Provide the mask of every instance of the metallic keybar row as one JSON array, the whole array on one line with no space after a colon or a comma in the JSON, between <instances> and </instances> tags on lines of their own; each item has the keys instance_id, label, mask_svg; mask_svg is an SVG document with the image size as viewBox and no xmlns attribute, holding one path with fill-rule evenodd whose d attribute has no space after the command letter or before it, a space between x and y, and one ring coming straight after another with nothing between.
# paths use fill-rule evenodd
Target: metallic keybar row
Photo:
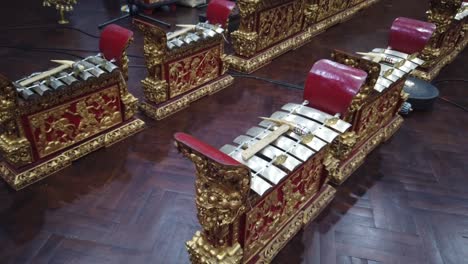
<instances>
[{"instance_id":1,"label":"metallic keybar row","mask_svg":"<svg viewBox=\"0 0 468 264\"><path fill-rule=\"evenodd\" d=\"M221 26L217 25L213 25L207 22L205 22L196 24L192 30L180 36L170 40L168 40L167 45L168 49L171 50L182 47L201 40L211 38L219 34L223 34L224 30ZM169 38L171 34L174 34L178 31L174 32L168 33Z\"/></svg>"},{"instance_id":2,"label":"metallic keybar row","mask_svg":"<svg viewBox=\"0 0 468 264\"><path fill-rule=\"evenodd\" d=\"M13 83L17 91L24 100L33 100L51 93L55 91L60 90L77 82L90 80L90 79L99 77L105 73L109 73L119 69L116 65L109 61L103 58L101 54L88 57L83 60L75 62L69 69L63 71L48 77L41 81L35 82L31 85L23 86L20 83L42 73L36 73Z\"/></svg>"},{"instance_id":3,"label":"metallic keybar row","mask_svg":"<svg viewBox=\"0 0 468 264\"><path fill-rule=\"evenodd\" d=\"M391 85L416 69L416 68L424 63L424 61L414 56L394 50L377 48L372 50L372 53L382 56L382 61L380 62L381 68L380 75L374 88L376 91L381 92L390 87ZM364 56L364 58L372 60L372 58Z\"/></svg>"},{"instance_id":4,"label":"metallic keybar row","mask_svg":"<svg viewBox=\"0 0 468 264\"><path fill-rule=\"evenodd\" d=\"M291 131L281 136L275 141L248 160L244 160L241 155L243 150L251 146L277 129L279 126L271 121L263 120L260 124L249 129L245 134L238 137L232 142L235 144L228 144L222 147L221 151L229 155L252 170L251 189L258 194L262 195L273 186L278 184L281 180L311 158L319 151L328 144L332 142L338 136L346 131L351 125L328 114L312 108L298 104L287 104L281 109L288 112L278 111L271 115L271 119L283 120L300 125L311 131L312 137L303 136Z\"/></svg>"}]
</instances>

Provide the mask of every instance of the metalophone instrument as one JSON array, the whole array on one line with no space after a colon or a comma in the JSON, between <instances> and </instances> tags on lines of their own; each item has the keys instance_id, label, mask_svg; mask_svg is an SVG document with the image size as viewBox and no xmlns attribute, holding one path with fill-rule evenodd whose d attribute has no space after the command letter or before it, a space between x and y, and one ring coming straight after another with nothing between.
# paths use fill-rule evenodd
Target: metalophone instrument
<instances>
[{"instance_id":1,"label":"metalophone instrument","mask_svg":"<svg viewBox=\"0 0 468 264\"><path fill-rule=\"evenodd\" d=\"M78 61L54 60L61 65L45 72L35 73L13 82L0 74L0 98L2 106L0 110L0 150L3 160L0 164L0 176L17 191L68 166L75 160L99 148L109 146L141 130L144 126L144 122L134 117L137 110L137 99L128 92L124 75L120 67L114 63L123 61L123 53L118 47L126 47L130 40L128 31L117 26L109 28L121 36L111 42L113 50L107 50L107 32L101 36L101 54L88 57ZM120 56L108 57L104 54L116 54L117 50Z\"/></svg>"},{"instance_id":2,"label":"metalophone instrument","mask_svg":"<svg viewBox=\"0 0 468 264\"><path fill-rule=\"evenodd\" d=\"M235 54L228 56L229 67L237 71L249 73L253 72L267 64L275 58L308 42L316 35L324 31L335 24L340 23L348 19L359 11L373 4L379 0L337 0L333 1L325 0L278 0L274 1L268 0L237 0L240 13L240 24L239 29L233 32L231 36ZM215 0L219 3L227 0Z\"/></svg>"},{"instance_id":3,"label":"metalophone instrument","mask_svg":"<svg viewBox=\"0 0 468 264\"><path fill-rule=\"evenodd\" d=\"M192 263L269 263L290 238L319 214L334 197L335 189L327 184L329 171L334 169L336 161L330 154L330 145L352 125L329 114L310 107L306 101L302 104L286 104L278 111L251 128L228 144L218 150L184 133L175 134L177 148L194 163L197 169L196 188L196 201L198 215L203 231L197 232L191 241L186 243ZM251 154L247 158L242 154L247 151ZM269 138L267 144L260 143ZM257 149L259 143L263 145Z\"/></svg>"},{"instance_id":4,"label":"metalophone instrument","mask_svg":"<svg viewBox=\"0 0 468 264\"><path fill-rule=\"evenodd\" d=\"M322 60L313 65L304 94L303 104L289 103L251 128L228 144L218 150L186 134L180 133L175 135L176 145L181 153L194 163L197 171L196 184L196 203L199 221L204 230L196 233L192 240L186 243L192 263L269 263L279 251L301 228L315 218L334 197L335 191L328 183L340 163L336 147L347 142L354 124L345 120L361 98L358 94L359 90L371 91L367 85L379 72L378 64L369 61L374 72L369 75L367 71L328 60Z\"/></svg>"},{"instance_id":5,"label":"metalophone instrument","mask_svg":"<svg viewBox=\"0 0 468 264\"><path fill-rule=\"evenodd\" d=\"M336 170L331 173L331 180L336 184L341 184L365 161L365 157L376 147L390 138L402 124L403 120L398 113L403 104L408 98L408 94L403 91L404 86L408 76L425 63L420 57L421 51L430 40L435 29L434 25L426 22L403 18L396 18L391 28L388 48L380 48L374 49L370 52L357 52L363 57L357 57L343 52L335 51L332 55L333 60L338 63L360 69L366 72L368 76L360 89L355 92L353 101L349 110L341 118L354 125L347 133L343 134L333 147L334 157L340 161ZM316 97L311 79L306 82L305 94Z\"/></svg>"},{"instance_id":6,"label":"metalophone instrument","mask_svg":"<svg viewBox=\"0 0 468 264\"><path fill-rule=\"evenodd\" d=\"M321 60L315 63L308 75L305 86L303 104L287 104L257 125L218 150L184 133L175 134L176 145L180 152L194 163L197 171L195 183L197 212L202 229L186 244L192 263L268 263L302 227L316 217L334 197L335 191L327 182L340 184L363 163L367 155L380 144L390 138L402 124L403 120L397 112L408 97L402 90L407 76L416 68L424 62L414 54L409 55L401 49L375 49L361 57L338 51L332 53L332 60ZM398 35L407 40L406 44L398 43L399 39L390 41L393 47L424 47L425 43L419 38ZM395 23L408 22L404 19L397 19ZM410 35L412 30L403 30ZM408 39L417 42L409 44ZM393 26L392 30L402 29Z\"/></svg>"},{"instance_id":7,"label":"metalophone instrument","mask_svg":"<svg viewBox=\"0 0 468 264\"><path fill-rule=\"evenodd\" d=\"M230 75L226 74L227 70L224 53L225 29L229 11L234 5L230 1L228 5L222 6L226 11L210 14L208 22L199 23L195 25L178 25L183 29L168 33L155 26L140 20L134 20L135 25L143 32L145 37L144 52L148 75L142 82L145 98L140 106L144 113L155 119L160 120L183 109L202 97L218 92L232 84L233 79Z\"/></svg>"}]
</instances>

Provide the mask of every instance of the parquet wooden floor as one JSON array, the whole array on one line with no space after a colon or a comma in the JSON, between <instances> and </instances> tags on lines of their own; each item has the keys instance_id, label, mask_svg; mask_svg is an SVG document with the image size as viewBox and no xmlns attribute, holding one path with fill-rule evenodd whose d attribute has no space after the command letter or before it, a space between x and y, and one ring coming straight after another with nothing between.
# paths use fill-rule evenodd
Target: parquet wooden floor
<instances>
[{"instance_id":1,"label":"parquet wooden floor","mask_svg":"<svg viewBox=\"0 0 468 264\"><path fill-rule=\"evenodd\" d=\"M59 173L20 192L13 191L4 182L0 181L0 263L113 263L131 264L148 263L189 263L184 244L199 228L194 205L194 170L191 163L178 154L173 146L172 134L177 131L187 132L218 147L230 141L258 120L258 116L268 115L287 102L301 102L301 92L250 79L237 79L233 86L217 94L193 104L190 108L160 122L147 119L147 129L131 138L85 157ZM458 108L439 100L432 111L414 113L406 119L402 128L391 140L374 151L363 166L343 185L338 188L338 196L319 218L298 234L275 259L274 263L296 264L374 263L428 263L459 264L468 263L468 114ZM313 39L311 43L284 55L256 73L256 75L303 85L306 74L316 60L329 57L331 47L354 52L386 46L388 28L395 17L404 16L422 19L428 4L426 0L382 0L345 23L336 26ZM49 59L73 59L69 55L53 53L38 48L82 49L97 50L98 40L73 30L46 28L6 30L9 26L54 25L56 17L55 10L41 8L41 1L3 1L0 13L0 72L13 79L53 66ZM118 1L80 0L71 18L73 26L98 35L96 25L118 14ZM468 93L466 82L448 82L439 85L442 95L468 107ZM468 51L464 51L450 66L442 71L437 80L467 78ZM189 23L196 20L198 11L179 7L177 13L157 11L156 17L175 23ZM129 90L142 99L142 93L139 81L145 77L145 68L131 67ZM130 55L142 56L142 37L137 31ZM140 58L132 57L131 66L138 66L144 63ZM84 51L68 51L82 56L92 54ZM24 50L8 48L4 46L21 46ZM120 24L131 28L129 20Z\"/></svg>"}]
</instances>

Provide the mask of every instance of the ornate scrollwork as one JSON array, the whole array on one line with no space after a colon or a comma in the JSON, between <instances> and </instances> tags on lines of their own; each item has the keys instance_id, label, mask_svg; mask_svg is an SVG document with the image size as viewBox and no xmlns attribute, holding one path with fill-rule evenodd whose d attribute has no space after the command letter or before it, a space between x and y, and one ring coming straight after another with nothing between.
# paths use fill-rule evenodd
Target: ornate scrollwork
<instances>
[{"instance_id":1,"label":"ornate scrollwork","mask_svg":"<svg viewBox=\"0 0 468 264\"><path fill-rule=\"evenodd\" d=\"M67 103L51 109L27 116L28 122L34 144L40 159L48 156L98 134L122 122L122 116L120 106L120 92L118 86L115 85L91 94L78 100Z\"/></svg>"},{"instance_id":2,"label":"ornate scrollwork","mask_svg":"<svg viewBox=\"0 0 468 264\"><path fill-rule=\"evenodd\" d=\"M127 45L124 50L122 54L121 61L121 71L123 76L126 81L128 80L129 60L127 50L130 44L134 41L133 36L127 43Z\"/></svg>"},{"instance_id":3,"label":"ornate scrollwork","mask_svg":"<svg viewBox=\"0 0 468 264\"><path fill-rule=\"evenodd\" d=\"M128 90L126 81L124 76L122 75L121 74L119 83L121 98L124 107L123 111L124 113L124 119L125 121L130 119L134 117L138 110L138 99L131 94Z\"/></svg>"},{"instance_id":4,"label":"ornate scrollwork","mask_svg":"<svg viewBox=\"0 0 468 264\"><path fill-rule=\"evenodd\" d=\"M334 156L339 159L342 160L344 159L350 154L358 140L358 135L353 131L347 131L339 136L339 139L333 142L331 146L331 150Z\"/></svg>"},{"instance_id":5,"label":"ornate scrollwork","mask_svg":"<svg viewBox=\"0 0 468 264\"><path fill-rule=\"evenodd\" d=\"M305 22L305 26L309 26L317 22L318 21L319 13L319 8L318 4L306 4L305 11L304 9Z\"/></svg>"},{"instance_id":6,"label":"ornate scrollwork","mask_svg":"<svg viewBox=\"0 0 468 264\"><path fill-rule=\"evenodd\" d=\"M299 1L287 0L239 0L240 12L241 19L239 29L231 34L235 54L229 56L228 60L230 68L243 72L250 73L269 63L273 59L290 50L301 46L309 41L313 36L338 23L350 17L357 12L378 1L376 0L303 0Z\"/></svg>"},{"instance_id":7,"label":"ornate scrollwork","mask_svg":"<svg viewBox=\"0 0 468 264\"><path fill-rule=\"evenodd\" d=\"M232 33L233 44L236 53L242 56L249 57L253 56L256 52L264 49L301 31L303 26L305 4L305 0L297 1L268 1L250 0L238 1L241 18L241 24L238 31ZM284 5L277 6L279 3Z\"/></svg>"},{"instance_id":8,"label":"ornate scrollwork","mask_svg":"<svg viewBox=\"0 0 468 264\"><path fill-rule=\"evenodd\" d=\"M438 34L444 33L450 26L461 5L462 0L443 0L445 1L437 0L430 0L430 8L427 12L428 21L432 23L436 24L437 28L436 29Z\"/></svg>"},{"instance_id":9,"label":"ornate scrollwork","mask_svg":"<svg viewBox=\"0 0 468 264\"><path fill-rule=\"evenodd\" d=\"M240 25L238 30L233 32L231 35L233 46L236 53L242 56L249 57L253 56L257 50L257 43L258 35L256 32L256 23L257 25L256 16L261 0L240 0L236 2L239 9L241 19L240 20Z\"/></svg>"},{"instance_id":10,"label":"ornate scrollwork","mask_svg":"<svg viewBox=\"0 0 468 264\"><path fill-rule=\"evenodd\" d=\"M167 64L168 74L169 78L168 79L170 90L169 95L171 99L179 95L187 92L202 85L210 82L218 77L222 66L220 62L222 48L219 44L215 46L179 60Z\"/></svg>"},{"instance_id":11,"label":"ornate scrollwork","mask_svg":"<svg viewBox=\"0 0 468 264\"><path fill-rule=\"evenodd\" d=\"M420 53L418 57L425 61L423 65L423 67L427 68L431 67L436 64L437 60L441 55L441 50L438 46L437 42L438 42L436 37L433 37Z\"/></svg>"},{"instance_id":12,"label":"ornate scrollwork","mask_svg":"<svg viewBox=\"0 0 468 264\"><path fill-rule=\"evenodd\" d=\"M302 27L304 18L305 0L301 0L299 1L291 1L290 3L276 7L272 7L268 6L269 9L260 12L258 18L258 34L257 51L267 48L276 43L294 35L302 30Z\"/></svg>"},{"instance_id":13,"label":"ornate scrollwork","mask_svg":"<svg viewBox=\"0 0 468 264\"><path fill-rule=\"evenodd\" d=\"M164 102L169 98L167 89L165 89L167 85L162 76L163 72L163 64L167 52L166 47L167 39L166 32L159 28L147 23L135 19L134 23L138 29L142 31L144 35L144 52L145 62L148 73L148 75L142 82L146 98L153 102L158 103Z\"/></svg>"},{"instance_id":14,"label":"ornate scrollwork","mask_svg":"<svg viewBox=\"0 0 468 264\"><path fill-rule=\"evenodd\" d=\"M238 6L241 18L241 23L239 29L240 31L247 32L251 32L255 30L255 24L256 26L255 18L255 14L258 10L258 7L261 2L261 0L241 0L237 1L237 6Z\"/></svg>"},{"instance_id":15,"label":"ornate scrollwork","mask_svg":"<svg viewBox=\"0 0 468 264\"><path fill-rule=\"evenodd\" d=\"M456 20L455 17L461 5L462 0L449 0L445 1L435 0L430 0L430 8L427 12L428 21L436 25L436 31L427 45L420 53L419 57L425 61L425 62L422 68L426 69L434 67L438 63L440 56L445 56L453 50L460 39L463 39L463 29L462 22Z\"/></svg>"},{"instance_id":16,"label":"ornate scrollwork","mask_svg":"<svg viewBox=\"0 0 468 264\"><path fill-rule=\"evenodd\" d=\"M14 165L19 166L27 164L32 162L31 146L29 142L25 137L24 132L19 124L19 117L17 97L13 86L9 80L0 74L0 147L0 151L7 161Z\"/></svg>"},{"instance_id":17,"label":"ornate scrollwork","mask_svg":"<svg viewBox=\"0 0 468 264\"><path fill-rule=\"evenodd\" d=\"M331 176L337 169L339 165L339 160L332 155L332 153L328 153L325 157L323 162L326 169Z\"/></svg>"},{"instance_id":18,"label":"ornate scrollwork","mask_svg":"<svg viewBox=\"0 0 468 264\"><path fill-rule=\"evenodd\" d=\"M256 54L257 48L257 44L258 34L255 32L246 32L242 31L238 30L240 31L236 31L231 34L234 48L237 54L242 55L240 56L250 57Z\"/></svg>"},{"instance_id":19,"label":"ornate scrollwork","mask_svg":"<svg viewBox=\"0 0 468 264\"><path fill-rule=\"evenodd\" d=\"M204 237L201 232L197 232L193 238L186 243L187 248L189 252L190 260L192 264L238 264L242 263L243 256L243 252L242 248L239 243L236 243L232 246L224 248L220 250L209 243Z\"/></svg>"},{"instance_id":20,"label":"ornate scrollwork","mask_svg":"<svg viewBox=\"0 0 468 264\"><path fill-rule=\"evenodd\" d=\"M133 23L144 33L144 53L148 72L148 76L142 81L143 89L146 100L140 107L148 115L159 120L172 114L186 107L190 103L203 96L219 90L227 86L233 82L226 82L226 76L223 77L227 70L226 59L224 53L224 39L221 34L208 38L199 40L188 45L171 49L167 49L167 40L166 33L161 29L156 26L137 20ZM221 84L226 85L221 88Z\"/></svg>"},{"instance_id":21,"label":"ornate scrollwork","mask_svg":"<svg viewBox=\"0 0 468 264\"><path fill-rule=\"evenodd\" d=\"M213 247L220 248L229 246L233 243L229 239L237 236L230 236L230 227L237 221L239 216L246 210L245 206L248 196L250 188L250 172L248 168L242 165L238 166L229 166L223 165L198 153L181 143L176 143L180 152L194 163L196 168L196 203L199 221L203 229L203 236Z\"/></svg>"},{"instance_id":22,"label":"ornate scrollwork","mask_svg":"<svg viewBox=\"0 0 468 264\"><path fill-rule=\"evenodd\" d=\"M344 10L348 7L349 1L347 0L321 0L323 1L318 1L317 20L318 21L322 20L326 18L336 14Z\"/></svg>"}]
</instances>

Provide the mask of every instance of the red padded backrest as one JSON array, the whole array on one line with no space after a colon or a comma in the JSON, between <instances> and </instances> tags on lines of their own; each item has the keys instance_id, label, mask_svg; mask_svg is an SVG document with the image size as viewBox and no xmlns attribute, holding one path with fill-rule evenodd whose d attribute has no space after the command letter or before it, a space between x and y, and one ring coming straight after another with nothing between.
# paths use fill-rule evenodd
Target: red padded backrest
<instances>
[{"instance_id":1,"label":"red padded backrest","mask_svg":"<svg viewBox=\"0 0 468 264\"><path fill-rule=\"evenodd\" d=\"M239 166L242 164L237 161L228 155L213 147L199 140L188 134L184 133L176 133L174 136L175 140L185 145L199 153L221 164L231 166Z\"/></svg>"},{"instance_id":2,"label":"red padded backrest","mask_svg":"<svg viewBox=\"0 0 468 264\"><path fill-rule=\"evenodd\" d=\"M108 61L109 60L115 59L118 65L121 65L122 54L126 48L130 39L134 36L132 31L117 25L111 24L103 29L101 33L99 47L100 51Z\"/></svg>"},{"instance_id":3,"label":"red padded backrest","mask_svg":"<svg viewBox=\"0 0 468 264\"><path fill-rule=\"evenodd\" d=\"M230 1L224 0L213 0L208 4L206 16L207 14L207 20L212 24L219 24L223 27L226 27L230 14L232 10L235 6L235 3Z\"/></svg>"},{"instance_id":4,"label":"red padded backrest","mask_svg":"<svg viewBox=\"0 0 468 264\"><path fill-rule=\"evenodd\" d=\"M306 82L304 92L304 100L308 100L310 106L332 115L339 113L343 116L346 115L348 109L355 95L357 94L367 78L367 74L365 71L348 66L329 60L324 59L315 63L309 73Z\"/></svg>"},{"instance_id":5,"label":"red padded backrest","mask_svg":"<svg viewBox=\"0 0 468 264\"><path fill-rule=\"evenodd\" d=\"M389 42L389 46L391 49L406 53L411 54L422 51L426 45L429 41L436 29L436 25L431 23L403 17L398 17L400 18L395 19L393 23L390 31Z\"/></svg>"}]
</instances>

